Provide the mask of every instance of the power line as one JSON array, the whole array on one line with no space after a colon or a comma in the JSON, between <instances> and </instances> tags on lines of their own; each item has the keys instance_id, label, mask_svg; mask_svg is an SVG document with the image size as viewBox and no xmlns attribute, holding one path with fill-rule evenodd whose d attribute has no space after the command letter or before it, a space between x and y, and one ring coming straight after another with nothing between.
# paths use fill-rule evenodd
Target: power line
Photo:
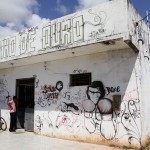
<instances>
[{"instance_id":1,"label":"power line","mask_svg":"<svg viewBox=\"0 0 150 150\"><path fill-rule=\"evenodd\" d=\"M144 20L149 16L150 16L150 13L148 13L145 17L140 20L135 23L137 23Z\"/></svg>"}]
</instances>

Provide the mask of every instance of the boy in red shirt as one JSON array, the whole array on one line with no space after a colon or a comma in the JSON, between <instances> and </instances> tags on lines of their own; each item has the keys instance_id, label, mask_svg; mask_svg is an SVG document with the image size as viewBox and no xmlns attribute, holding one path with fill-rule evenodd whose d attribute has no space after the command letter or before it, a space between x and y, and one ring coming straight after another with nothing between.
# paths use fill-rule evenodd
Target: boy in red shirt
<instances>
[{"instance_id":1,"label":"boy in red shirt","mask_svg":"<svg viewBox=\"0 0 150 150\"><path fill-rule=\"evenodd\" d=\"M10 126L9 131L11 132L15 132L16 128L16 118L17 120L16 112L16 108L17 98L15 95L12 100L11 100L7 103L10 109Z\"/></svg>"}]
</instances>

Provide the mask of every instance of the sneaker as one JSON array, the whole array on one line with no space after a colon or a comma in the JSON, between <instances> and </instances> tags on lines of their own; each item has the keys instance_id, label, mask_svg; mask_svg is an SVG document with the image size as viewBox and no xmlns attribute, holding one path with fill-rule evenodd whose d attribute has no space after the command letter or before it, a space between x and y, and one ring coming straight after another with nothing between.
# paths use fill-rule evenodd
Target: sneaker
<instances>
[{"instance_id":1,"label":"sneaker","mask_svg":"<svg viewBox=\"0 0 150 150\"><path fill-rule=\"evenodd\" d=\"M15 130L10 130L9 128L9 132L15 132Z\"/></svg>"}]
</instances>

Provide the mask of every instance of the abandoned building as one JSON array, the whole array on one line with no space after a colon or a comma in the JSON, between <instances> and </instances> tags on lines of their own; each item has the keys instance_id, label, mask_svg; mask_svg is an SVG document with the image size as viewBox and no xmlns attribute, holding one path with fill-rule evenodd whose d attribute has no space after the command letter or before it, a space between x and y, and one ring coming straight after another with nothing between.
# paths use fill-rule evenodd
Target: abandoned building
<instances>
[{"instance_id":1,"label":"abandoned building","mask_svg":"<svg viewBox=\"0 0 150 150\"><path fill-rule=\"evenodd\" d=\"M25 30L0 40L0 114L6 121L9 128L9 110L6 102L16 95L18 99L17 127L39 134L59 138L101 144L122 146L139 147L146 144L150 133L150 107L149 103L150 91L150 58L149 47L150 35L149 28L145 22L140 16L129 0L115 0L102 3L94 7L68 15L45 24Z\"/></svg>"}]
</instances>

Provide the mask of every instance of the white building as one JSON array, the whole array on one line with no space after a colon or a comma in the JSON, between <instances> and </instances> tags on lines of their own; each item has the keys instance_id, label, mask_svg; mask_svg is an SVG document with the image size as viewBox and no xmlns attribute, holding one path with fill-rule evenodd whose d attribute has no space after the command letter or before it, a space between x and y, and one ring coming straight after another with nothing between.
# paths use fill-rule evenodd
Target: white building
<instances>
[{"instance_id":1,"label":"white building","mask_svg":"<svg viewBox=\"0 0 150 150\"><path fill-rule=\"evenodd\" d=\"M146 144L150 130L150 99L149 101L150 93L150 71L149 38L149 29L132 5L128 0L115 0L103 3L95 7L54 20L45 25L32 28L0 40L0 114L6 120L9 128L9 112L6 101L16 94L18 98L18 117L17 124L18 128L24 128L28 131L33 131L36 133L53 137L74 140L83 141L100 144L139 147Z\"/></svg>"}]
</instances>

